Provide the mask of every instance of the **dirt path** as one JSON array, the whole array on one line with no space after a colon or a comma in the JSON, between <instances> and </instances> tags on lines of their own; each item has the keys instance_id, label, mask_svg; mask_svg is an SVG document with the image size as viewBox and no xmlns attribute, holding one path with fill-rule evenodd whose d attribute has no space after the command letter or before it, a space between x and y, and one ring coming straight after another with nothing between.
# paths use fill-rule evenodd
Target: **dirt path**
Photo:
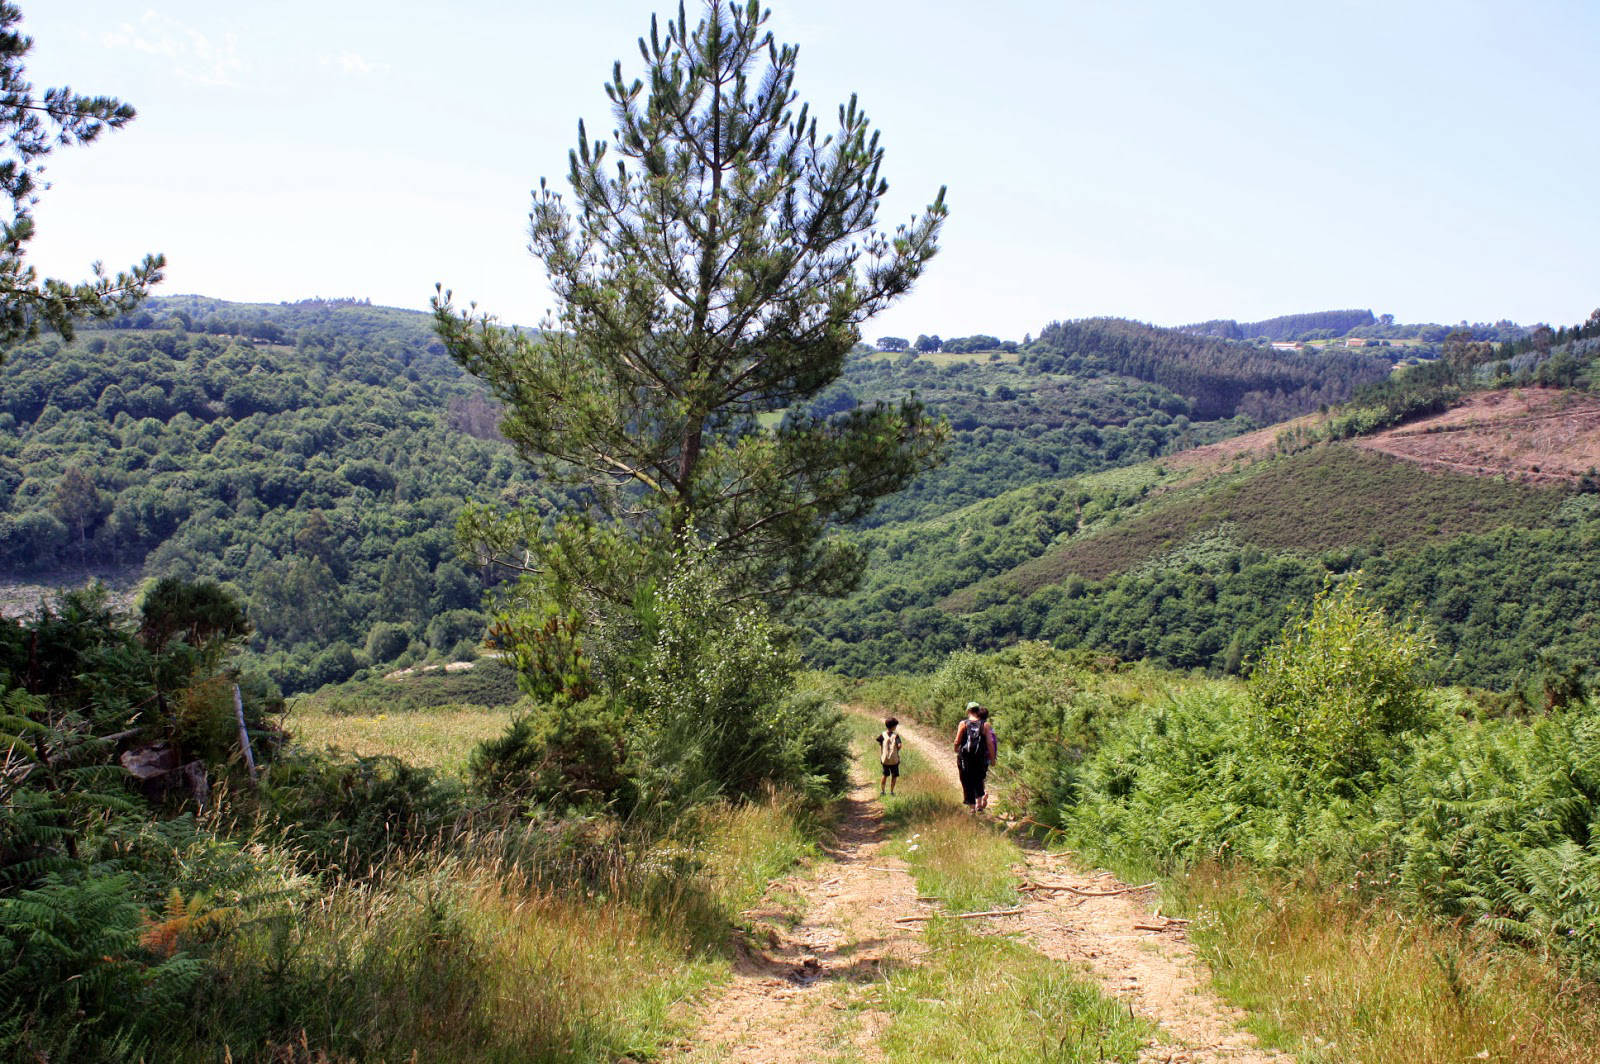
<instances>
[{"instance_id":1,"label":"dirt path","mask_svg":"<svg viewBox=\"0 0 1600 1064\"><path fill-rule=\"evenodd\" d=\"M1244 1014L1220 1001L1210 988L1209 972L1196 956L1179 925L1169 924L1151 910L1151 893L1132 890L1107 872L1082 872L1066 858L1034 848L1025 849L1027 881L1071 889L1033 891L1024 916L1007 923L1003 931L1019 933L1032 946L1051 958L1082 964L1106 992L1130 1004L1135 1012L1159 1026L1160 1040L1141 1053L1141 1061L1252 1064L1293 1064L1291 1056L1261 1048L1254 1037L1240 1027ZM901 725L908 742L925 755L957 794L960 786L949 745L917 728ZM1153 932L1140 926L1167 928Z\"/></svg>"},{"instance_id":2,"label":"dirt path","mask_svg":"<svg viewBox=\"0 0 1600 1064\"><path fill-rule=\"evenodd\" d=\"M806 874L774 883L762 907L745 913L769 935L765 947L746 951L735 966L735 979L700 1005L701 1027L674 1060L760 1064L811 1064L832 1059L877 1061L877 1035L888 1017L869 1010L849 1019L843 1003L854 987L878 981L887 963L913 961L923 948L915 931L894 927L894 917L932 909L917 899L914 881L901 860L881 852L886 837L875 781L868 781L860 764L852 768L852 785L834 844L826 849L831 861L818 864ZM792 926L788 900L798 895L805 901L803 915Z\"/></svg>"},{"instance_id":3,"label":"dirt path","mask_svg":"<svg viewBox=\"0 0 1600 1064\"><path fill-rule=\"evenodd\" d=\"M875 779L866 779L867 765L857 763L837 836L824 862L773 884L761 906L745 913L766 941L741 953L732 981L695 1004L700 1026L671 1058L684 1064L814 1064L829 1061L877 1061L879 1036L890 1018L881 1012L849 1008L863 986L880 980L887 966L916 962L923 948L917 932L895 927L894 918L934 908L918 900L914 882L903 861L884 852L886 837ZM1042 954L1083 969L1106 991L1161 1028L1158 1038L1139 1055L1144 1064L1292 1064L1292 1057L1264 1050L1239 1025L1241 1014L1221 1003L1209 989L1208 976L1176 924L1163 931L1140 930L1135 924L1164 925L1147 907L1147 896L1129 891L1108 873L1082 873L1060 856L1025 850L1026 879L1104 896L1088 897L1065 891L1032 891L1025 915L990 929L995 934L1016 934ZM919 730L902 726L903 733L957 794L960 786L946 744Z\"/></svg>"}]
</instances>

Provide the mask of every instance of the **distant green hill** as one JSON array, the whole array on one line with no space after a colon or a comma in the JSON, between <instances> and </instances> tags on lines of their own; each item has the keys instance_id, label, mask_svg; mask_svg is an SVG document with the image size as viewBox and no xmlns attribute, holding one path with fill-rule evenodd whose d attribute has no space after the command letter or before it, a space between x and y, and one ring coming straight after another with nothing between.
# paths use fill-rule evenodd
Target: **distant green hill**
<instances>
[{"instance_id":1,"label":"distant green hill","mask_svg":"<svg viewBox=\"0 0 1600 1064\"><path fill-rule=\"evenodd\" d=\"M498 409L445 354L426 314L342 299L244 305L198 296L163 297L106 326L86 326L71 344L49 337L12 348L0 369L0 581L50 583L98 570L131 579L172 574L225 580L245 592L257 632L252 647L286 690L302 690L423 655L464 651L483 631L482 594L492 576L457 558L453 524L467 502L555 511L575 500L538 482L497 433ZM809 412L824 415L914 394L949 421L949 460L869 516L868 526L937 518L1015 489L1108 470L1231 436L1257 423L1338 400L1389 373L1390 361L1375 355L1284 353L1112 319L1051 324L1029 343L979 351L983 337L969 337L960 352L886 354L862 348ZM1035 555L997 548L929 601L1003 572Z\"/></svg>"},{"instance_id":2,"label":"distant green hill","mask_svg":"<svg viewBox=\"0 0 1600 1064\"><path fill-rule=\"evenodd\" d=\"M1093 475L1029 485L938 518L880 528L864 537L876 561L862 589L850 599L822 606L814 620L809 653L820 663L858 673L925 668L958 647L996 648L1027 637L1180 667L1235 672L1281 627L1294 601L1307 602L1326 576L1360 569L1378 599L1401 613L1420 609L1441 639L1443 679L1506 690L1542 673L1590 667L1600 659L1600 477L1552 477L1533 454L1522 474L1554 484L1474 475L1381 454L1348 440L1306 447L1299 436L1285 437L1292 453L1223 454L1202 470L1182 455ZM1541 411L1524 428L1566 439L1588 420L1564 431ZM1593 403L1575 405L1573 417L1593 418ZM1426 428L1411 427L1412 439L1427 439ZM1512 432L1491 426L1485 438Z\"/></svg>"},{"instance_id":3,"label":"distant green hill","mask_svg":"<svg viewBox=\"0 0 1600 1064\"><path fill-rule=\"evenodd\" d=\"M912 393L948 418L953 436L949 462L919 478L906 492L881 504L869 522L875 524L932 516L1043 479L1095 472L1181 450L1345 400L1357 390L1388 378L1393 364L1387 354L1355 351L1307 354L1195 336L1118 318L1051 323L1017 352L998 350L960 354L866 353L852 360L842 381L818 401L828 409Z\"/></svg>"}]
</instances>

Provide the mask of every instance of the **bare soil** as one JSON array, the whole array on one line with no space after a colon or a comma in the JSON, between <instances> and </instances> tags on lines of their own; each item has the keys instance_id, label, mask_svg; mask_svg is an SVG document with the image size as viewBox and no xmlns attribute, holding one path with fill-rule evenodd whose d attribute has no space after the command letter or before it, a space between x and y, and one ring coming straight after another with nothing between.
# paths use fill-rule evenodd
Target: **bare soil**
<instances>
[{"instance_id":1,"label":"bare soil","mask_svg":"<svg viewBox=\"0 0 1600 1064\"><path fill-rule=\"evenodd\" d=\"M884 854L885 831L875 785L858 766L830 857L797 876L775 882L761 906L747 913L764 940L743 949L732 981L694 1004L700 1025L673 1057L678 1061L798 1064L827 1060L879 1061L878 1036L891 1019L880 1012L849 1013L846 1003L857 988L876 981L888 965L915 964L923 949L917 931L895 926L895 917L932 912L935 907L917 899L914 881L902 861ZM1107 873L1078 869L1065 857L1032 848L1019 872L1028 884L1064 885L1097 897L1041 888L1025 892L1024 916L991 921L987 933L1017 935L1045 955L1074 966L1160 1029L1141 1055L1141 1062L1292 1064L1291 1056L1264 1050L1239 1025L1242 1015L1219 1001L1209 988L1209 973L1196 958L1180 927L1151 912L1148 894L1131 889ZM908 742L919 749L954 792L960 791L951 753L923 731L901 725ZM1138 924L1161 926L1161 931L1140 930Z\"/></svg>"},{"instance_id":2,"label":"bare soil","mask_svg":"<svg viewBox=\"0 0 1600 1064\"><path fill-rule=\"evenodd\" d=\"M1235 464L1271 457L1277 453L1277 442L1280 435L1296 429L1311 429L1319 427L1328 420L1329 414L1312 413L1211 444L1194 448L1160 459L1161 463L1170 469L1189 471L1197 475L1184 479L1184 484L1224 470Z\"/></svg>"},{"instance_id":3,"label":"bare soil","mask_svg":"<svg viewBox=\"0 0 1600 1064\"><path fill-rule=\"evenodd\" d=\"M857 765L837 832L824 860L801 875L774 882L761 906L746 913L766 940L743 947L732 981L699 1005L700 1027L675 1060L763 1064L807 1064L837 1056L852 1060L876 1061L876 1035L888 1017L868 1011L857 1024L847 1025L844 1000L852 988L877 981L887 964L913 962L923 948L916 931L894 925L895 917L933 909L917 899L915 884L903 861L881 852L886 838L876 786ZM796 922L790 904L798 898L804 907Z\"/></svg>"},{"instance_id":4,"label":"bare soil","mask_svg":"<svg viewBox=\"0 0 1600 1064\"><path fill-rule=\"evenodd\" d=\"M1600 399L1555 389L1521 388L1474 394L1464 403L1441 414L1358 440L1356 445L1435 468L1489 477L1506 477L1533 483L1574 483L1600 465Z\"/></svg>"},{"instance_id":5,"label":"bare soil","mask_svg":"<svg viewBox=\"0 0 1600 1064\"><path fill-rule=\"evenodd\" d=\"M125 610L132 604L142 570L136 567L80 567L55 571L37 578L0 578L0 616L19 616L33 613L40 605L64 589L82 588L94 581L102 582L109 591L112 604Z\"/></svg>"}]
</instances>

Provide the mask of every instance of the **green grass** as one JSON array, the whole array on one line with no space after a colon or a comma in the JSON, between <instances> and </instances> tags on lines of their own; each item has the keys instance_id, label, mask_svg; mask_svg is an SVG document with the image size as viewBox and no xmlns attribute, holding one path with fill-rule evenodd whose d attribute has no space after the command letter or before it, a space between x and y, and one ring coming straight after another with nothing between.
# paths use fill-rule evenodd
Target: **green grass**
<instances>
[{"instance_id":1,"label":"green grass","mask_svg":"<svg viewBox=\"0 0 1600 1064\"><path fill-rule=\"evenodd\" d=\"M394 755L409 764L459 775L465 770L468 756L478 743L502 733L508 725L509 713L505 707L449 706L426 711L388 713L379 711L370 716L331 713L297 701L286 714L285 726L296 742L309 750L336 747L361 756Z\"/></svg>"},{"instance_id":2,"label":"green grass","mask_svg":"<svg viewBox=\"0 0 1600 1064\"><path fill-rule=\"evenodd\" d=\"M890 971L872 1003L894 1016L881 1042L884 1059L892 1064L984 1064L1004 1060L1007 1064L1134 1061L1152 1029L1132 1016L1126 1006L1107 998L1091 985L1074 977L1070 968L1008 938L981 934L955 921L936 921L928 927L926 952L918 964Z\"/></svg>"},{"instance_id":3,"label":"green grass","mask_svg":"<svg viewBox=\"0 0 1600 1064\"><path fill-rule=\"evenodd\" d=\"M1020 353L999 351L990 351L964 353L934 352L877 352L866 357L871 361L896 361L908 354L914 354L917 360L942 368L950 365L979 363L986 364L992 362L1014 364L1020 362Z\"/></svg>"}]
</instances>

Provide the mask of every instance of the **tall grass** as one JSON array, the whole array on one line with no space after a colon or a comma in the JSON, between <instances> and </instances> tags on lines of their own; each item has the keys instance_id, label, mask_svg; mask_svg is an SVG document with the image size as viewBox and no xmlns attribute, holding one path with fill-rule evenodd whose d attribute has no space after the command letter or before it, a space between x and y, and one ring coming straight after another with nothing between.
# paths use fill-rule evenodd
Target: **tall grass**
<instances>
[{"instance_id":1,"label":"tall grass","mask_svg":"<svg viewBox=\"0 0 1600 1064\"><path fill-rule=\"evenodd\" d=\"M313 703L295 703L285 718L285 726L296 742L309 751L336 747L360 756L392 755L412 765L458 775L463 773L471 750L479 743L505 731L509 713L506 708L469 705L444 706L426 710L389 713L372 706L370 716L316 708Z\"/></svg>"},{"instance_id":2,"label":"tall grass","mask_svg":"<svg viewBox=\"0 0 1600 1064\"><path fill-rule=\"evenodd\" d=\"M1192 917L1192 939L1228 996L1254 1013L1258 1031L1276 1043L1293 1045L1292 1031L1301 1034L1303 1059L1370 1064L1437 1064L1473 1060L1545 1064L1590 1064L1600 1043L1600 991L1532 956L1497 948L1490 936L1411 918L1389 906L1340 899L1340 888L1303 883L1295 887L1238 869L1207 864L1169 883L1169 896Z\"/></svg>"},{"instance_id":3,"label":"tall grass","mask_svg":"<svg viewBox=\"0 0 1600 1064\"><path fill-rule=\"evenodd\" d=\"M726 975L734 927L770 879L811 850L819 821L800 802L774 795L763 802L705 808L664 839L640 840L608 819L483 829L392 860L367 876L330 879L261 908L250 921L206 947L219 977L204 995L192 1040L172 1051L172 1059L212 1060L224 1049L236 1060L271 1059L490 1061L611 1061L654 1056L689 1020L675 1005L696 989Z\"/></svg>"}]
</instances>

